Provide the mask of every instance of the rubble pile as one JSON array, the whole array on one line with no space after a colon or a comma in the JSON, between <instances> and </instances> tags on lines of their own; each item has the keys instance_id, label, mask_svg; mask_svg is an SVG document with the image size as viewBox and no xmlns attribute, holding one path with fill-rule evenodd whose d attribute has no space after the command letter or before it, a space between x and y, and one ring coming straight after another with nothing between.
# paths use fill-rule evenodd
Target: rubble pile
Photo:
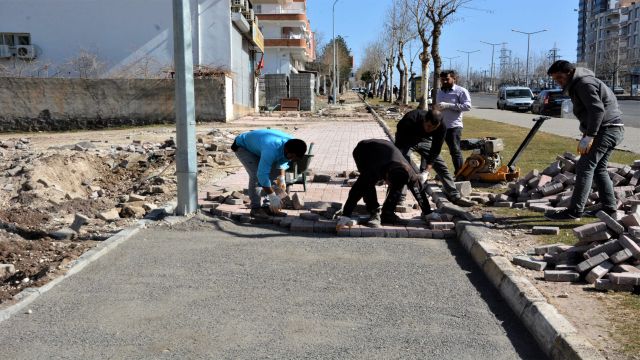
<instances>
[{"instance_id":1,"label":"rubble pile","mask_svg":"<svg viewBox=\"0 0 640 360\"><path fill-rule=\"evenodd\" d=\"M548 281L563 282L574 282L582 280L594 285L597 290L632 291L640 288L640 213L634 212L621 217L619 221L614 219L603 211L598 211L597 216L599 221L574 228L573 233L577 237L577 241L573 246L560 244L540 246L535 248L533 256L517 256L512 260L516 264L533 270L544 271L544 279Z\"/></svg>"},{"instance_id":2,"label":"rubble pile","mask_svg":"<svg viewBox=\"0 0 640 360\"><path fill-rule=\"evenodd\" d=\"M133 139L130 144L105 146L99 141L86 141L38 152L31 150L29 138L0 141L0 155L4 160L0 173L0 201L4 207L0 214L0 228L15 229L16 233L34 233L37 229L44 237L46 233L57 240L75 238L79 232L68 226L79 216L86 217L85 223L97 228L126 218L137 219L147 216L168 200L176 186L175 167L176 144L172 137L160 143L145 142ZM216 129L197 139L197 149L199 173L205 168L226 169L236 161L230 148L236 135L226 130ZM36 222L18 217L17 213L33 214L38 213L42 221Z\"/></svg>"},{"instance_id":3,"label":"rubble pile","mask_svg":"<svg viewBox=\"0 0 640 360\"><path fill-rule=\"evenodd\" d=\"M490 199L493 206L499 207L528 208L533 211L542 212L549 210L558 210L569 206L576 177L575 168L578 157L570 153L565 153L554 162L541 172L534 169L519 180L509 184L509 189L504 194L494 195ZM636 211L640 202L640 160L636 160L632 165L609 164L608 173L613 182L615 195L618 201L618 209L626 211ZM587 203L586 211L599 211L598 194L593 183L593 189Z\"/></svg>"}]
</instances>

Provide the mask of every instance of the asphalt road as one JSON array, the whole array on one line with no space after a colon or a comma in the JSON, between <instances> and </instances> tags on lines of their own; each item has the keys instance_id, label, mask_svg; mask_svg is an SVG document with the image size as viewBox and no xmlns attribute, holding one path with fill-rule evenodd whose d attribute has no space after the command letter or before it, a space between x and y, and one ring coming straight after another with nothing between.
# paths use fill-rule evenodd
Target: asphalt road
<instances>
[{"instance_id":1,"label":"asphalt road","mask_svg":"<svg viewBox=\"0 0 640 360\"><path fill-rule=\"evenodd\" d=\"M70 359L170 359L205 358L226 359L282 358L301 359L539 359L544 358L530 336L456 240L316 237L294 236L274 228L240 227L226 221L193 219L184 224L145 230L41 296L31 306L32 314L18 314L0 324L0 343L3 359L59 358Z\"/></svg>"},{"instance_id":2,"label":"asphalt road","mask_svg":"<svg viewBox=\"0 0 640 360\"><path fill-rule=\"evenodd\" d=\"M640 101L632 100L619 100L618 102L624 117L625 126L630 127L640 128ZM471 98L473 106L477 108L496 109L496 95L491 95L479 93L472 93Z\"/></svg>"}]
</instances>

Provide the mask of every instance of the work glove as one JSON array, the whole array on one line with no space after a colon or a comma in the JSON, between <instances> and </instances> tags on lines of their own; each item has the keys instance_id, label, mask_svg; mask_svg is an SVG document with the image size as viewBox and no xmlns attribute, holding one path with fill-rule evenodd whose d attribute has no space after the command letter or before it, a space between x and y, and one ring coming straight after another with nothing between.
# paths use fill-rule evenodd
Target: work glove
<instances>
[{"instance_id":1,"label":"work glove","mask_svg":"<svg viewBox=\"0 0 640 360\"><path fill-rule=\"evenodd\" d=\"M276 179L275 184L284 191L286 191L286 183L285 176L283 175L279 175Z\"/></svg>"},{"instance_id":2,"label":"work glove","mask_svg":"<svg viewBox=\"0 0 640 360\"><path fill-rule=\"evenodd\" d=\"M270 208L272 212L276 213L280 211L282 207L282 202L280 197L274 192L268 195L268 196L270 204Z\"/></svg>"},{"instance_id":3,"label":"work glove","mask_svg":"<svg viewBox=\"0 0 640 360\"><path fill-rule=\"evenodd\" d=\"M587 155L589 152L593 143L593 137L584 135L586 136L583 136L579 143L577 148L577 152L581 155Z\"/></svg>"},{"instance_id":4,"label":"work glove","mask_svg":"<svg viewBox=\"0 0 640 360\"><path fill-rule=\"evenodd\" d=\"M336 226L336 230L339 230L345 227L347 227L351 228L351 227L356 225L357 221L349 217L343 216L339 216L338 219Z\"/></svg>"},{"instance_id":5,"label":"work glove","mask_svg":"<svg viewBox=\"0 0 640 360\"><path fill-rule=\"evenodd\" d=\"M430 173L428 171L424 171L419 174L420 180L421 183L423 184L429 180L430 178Z\"/></svg>"},{"instance_id":6,"label":"work glove","mask_svg":"<svg viewBox=\"0 0 640 360\"><path fill-rule=\"evenodd\" d=\"M456 104L447 102L440 102L436 105L439 110L455 109L456 108Z\"/></svg>"}]
</instances>

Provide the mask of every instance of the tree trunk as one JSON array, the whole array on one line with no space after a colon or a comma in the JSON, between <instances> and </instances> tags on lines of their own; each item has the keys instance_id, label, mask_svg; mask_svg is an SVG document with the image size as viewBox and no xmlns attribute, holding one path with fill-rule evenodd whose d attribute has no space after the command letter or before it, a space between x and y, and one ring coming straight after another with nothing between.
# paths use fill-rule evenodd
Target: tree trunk
<instances>
[{"instance_id":1,"label":"tree trunk","mask_svg":"<svg viewBox=\"0 0 640 360\"><path fill-rule=\"evenodd\" d=\"M422 73L421 84L421 88L422 94L420 98L419 109L426 110L427 108L428 86L429 71L428 66L430 59L430 54L426 51L422 53L421 60Z\"/></svg>"},{"instance_id":2,"label":"tree trunk","mask_svg":"<svg viewBox=\"0 0 640 360\"><path fill-rule=\"evenodd\" d=\"M407 105L409 104L408 94L409 80L408 81L409 76L409 72L406 61L405 60L403 55L402 60L403 70L405 75L404 76L404 82L402 87L403 89L401 93L402 104Z\"/></svg>"},{"instance_id":3,"label":"tree trunk","mask_svg":"<svg viewBox=\"0 0 640 360\"><path fill-rule=\"evenodd\" d=\"M431 53L434 65L433 80L432 84L433 88L431 95L433 105L436 104L436 99L437 93L439 86L439 75L441 71L442 64L442 60L439 51L439 40L443 23L435 23L432 32L432 42Z\"/></svg>"},{"instance_id":4,"label":"tree trunk","mask_svg":"<svg viewBox=\"0 0 640 360\"><path fill-rule=\"evenodd\" d=\"M396 65L399 75L399 85L400 85L398 89L398 99L401 104L404 103L404 99L402 95L404 91L405 83L405 74L404 68L401 67L401 62L404 62L403 48L402 41L399 41L399 48L398 57Z\"/></svg>"}]
</instances>

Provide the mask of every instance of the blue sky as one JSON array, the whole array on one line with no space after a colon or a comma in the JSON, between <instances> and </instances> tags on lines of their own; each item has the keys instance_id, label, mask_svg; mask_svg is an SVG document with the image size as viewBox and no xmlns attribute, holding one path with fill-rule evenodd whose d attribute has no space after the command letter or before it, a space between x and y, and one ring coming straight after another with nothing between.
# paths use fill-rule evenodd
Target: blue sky
<instances>
[{"instance_id":1,"label":"blue sky","mask_svg":"<svg viewBox=\"0 0 640 360\"><path fill-rule=\"evenodd\" d=\"M490 12L467 9L462 9L456 16L456 21L445 26L441 40L441 55L448 57L461 56L452 60L452 65L461 69L467 69L467 55L456 50L472 51L481 50L470 55L470 68L479 70L490 69L491 59L491 47L479 41L494 43L507 42L506 47L513 51L511 55L526 59L527 45L527 35L515 33L511 29L529 32L547 29L547 32L531 35L530 55L546 52L556 46L562 59L572 61L576 59L577 25L578 13L573 9L578 7L578 0L475 0L467 6L492 11ZM393 0L339 0L336 6L335 21L336 35L347 36L346 40L355 55L356 67L362 59L362 55L366 44L378 38L387 10ZM308 9L307 13L313 30L323 33L325 41L330 41L332 34L332 8L333 0L307 0ZM496 46L495 62L498 63L498 46ZM448 60L443 64L448 68Z\"/></svg>"}]
</instances>

